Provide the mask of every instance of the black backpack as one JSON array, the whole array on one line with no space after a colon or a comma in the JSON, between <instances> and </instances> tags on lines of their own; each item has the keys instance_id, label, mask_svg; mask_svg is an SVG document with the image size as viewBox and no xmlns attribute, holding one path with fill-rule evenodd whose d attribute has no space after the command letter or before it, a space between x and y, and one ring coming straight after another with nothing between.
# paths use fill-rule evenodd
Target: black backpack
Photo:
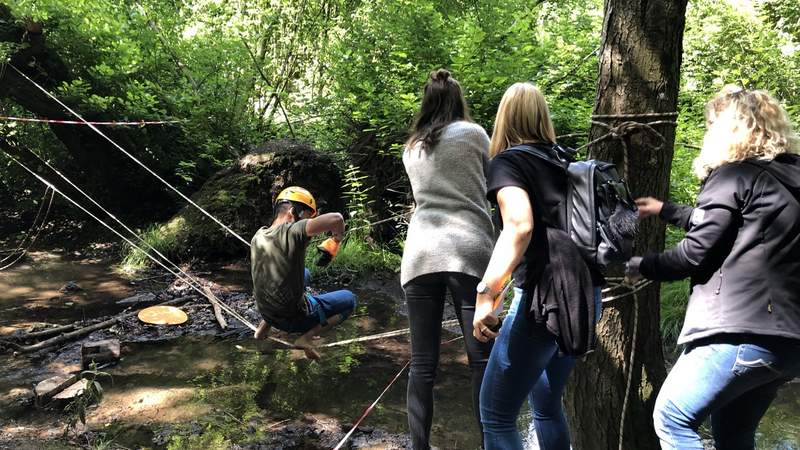
<instances>
[{"instance_id":1,"label":"black backpack","mask_svg":"<svg viewBox=\"0 0 800 450\"><path fill-rule=\"evenodd\" d=\"M637 218L636 207L624 181L620 179L614 165L600 161L574 161L574 151L555 145L548 147L521 145L508 150L522 151L562 168L567 181L567 191L559 208L560 217L543 217L547 233L545 254L547 262L541 275L526 291L528 314L535 322L543 324L555 336L561 355L581 356L593 350L596 344L595 325L595 288L590 267L597 272L611 262L628 260L631 253Z\"/></svg>"},{"instance_id":2,"label":"black backpack","mask_svg":"<svg viewBox=\"0 0 800 450\"><path fill-rule=\"evenodd\" d=\"M620 177L614 164L598 160L574 161L575 150L557 145L545 146L520 145L512 148L543 159L548 162L560 166L566 172L568 186L563 205L566 222L563 229L577 246L586 260L593 268L602 269L612 262L625 262L632 256L632 248L637 229L637 209L626 183Z\"/></svg>"}]
</instances>

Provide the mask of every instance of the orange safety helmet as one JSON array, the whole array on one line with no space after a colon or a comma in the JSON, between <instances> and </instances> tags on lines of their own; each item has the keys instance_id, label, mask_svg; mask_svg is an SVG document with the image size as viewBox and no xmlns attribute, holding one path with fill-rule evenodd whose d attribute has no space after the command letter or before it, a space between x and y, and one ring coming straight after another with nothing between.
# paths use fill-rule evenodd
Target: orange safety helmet
<instances>
[{"instance_id":1,"label":"orange safety helmet","mask_svg":"<svg viewBox=\"0 0 800 450\"><path fill-rule=\"evenodd\" d=\"M282 201L289 201L301 203L311 209L312 213L311 217L315 217L317 214L317 209L316 202L312 194L304 188L297 186L291 186L282 190L278 195L276 199L276 204Z\"/></svg>"}]
</instances>

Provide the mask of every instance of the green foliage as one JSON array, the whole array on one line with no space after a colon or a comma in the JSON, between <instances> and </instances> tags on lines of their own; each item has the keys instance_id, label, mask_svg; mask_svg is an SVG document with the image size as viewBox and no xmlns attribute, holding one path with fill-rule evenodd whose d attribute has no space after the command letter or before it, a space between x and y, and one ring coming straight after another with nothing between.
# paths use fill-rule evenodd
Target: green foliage
<instances>
[{"instance_id":1,"label":"green foliage","mask_svg":"<svg viewBox=\"0 0 800 450\"><path fill-rule=\"evenodd\" d=\"M689 285L688 279L682 281L663 283L661 290L661 327L662 337L665 345L671 346L675 344L682 327L684 319L686 306L688 301Z\"/></svg>"},{"instance_id":2,"label":"green foliage","mask_svg":"<svg viewBox=\"0 0 800 450\"><path fill-rule=\"evenodd\" d=\"M367 184L368 177L362 174L358 168L351 164L349 164L344 173L344 189L343 193L346 199L347 210L348 214L348 226L352 231L347 231L350 233L356 232L360 238L369 234L368 228L373 217L370 211L371 202L369 192L374 187Z\"/></svg>"},{"instance_id":3,"label":"green foliage","mask_svg":"<svg viewBox=\"0 0 800 450\"><path fill-rule=\"evenodd\" d=\"M149 249L153 248L162 254L168 256L172 255L177 242L177 235L182 225L173 221L163 225L152 225L138 235L142 241L136 240L131 240L140 248L136 248L127 243L123 246L122 253L123 257L120 266L121 271L128 274L135 273L154 264L145 251L160 260L157 254Z\"/></svg>"}]
</instances>

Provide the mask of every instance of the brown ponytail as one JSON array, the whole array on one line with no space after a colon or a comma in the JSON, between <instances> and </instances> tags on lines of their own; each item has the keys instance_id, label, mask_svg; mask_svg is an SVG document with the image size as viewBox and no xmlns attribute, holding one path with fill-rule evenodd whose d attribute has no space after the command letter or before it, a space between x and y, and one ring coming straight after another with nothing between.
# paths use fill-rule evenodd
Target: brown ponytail
<instances>
[{"instance_id":1,"label":"brown ponytail","mask_svg":"<svg viewBox=\"0 0 800 450\"><path fill-rule=\"evenodd\" d=\"M430 73L428 81L425 86L421 105L411 130L411 135L406 143L407 148L419 143L425 149L430 149L437 144L443 128L453 122L460 120L471 121L467 105L460 84L453 78L447 69L439 69Z\"/></svg>"}]
</instances>

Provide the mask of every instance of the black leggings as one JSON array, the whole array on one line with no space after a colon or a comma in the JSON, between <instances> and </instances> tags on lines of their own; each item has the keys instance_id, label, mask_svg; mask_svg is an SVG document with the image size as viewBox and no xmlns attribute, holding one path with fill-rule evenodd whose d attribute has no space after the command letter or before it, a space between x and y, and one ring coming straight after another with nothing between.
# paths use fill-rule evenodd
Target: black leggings
<instances>
[{"instance_id":1,"label":"black leggings","mask_svg":"<svg viewBox=\"0 0 800 450\"><path fill-rule=\"evenodd\" d=\"M446 292L449 288L453 300L455 311L462 328L471 374L473 413L480 430L480 421L478 400L483 375L492 347L492 343L480 343L472 335L472 325L475 309L476 287L480 280L476 277L460 273L448 272L439 272L420 276L408 282L404 287L408 309L411 334L411 361L407 395L407 412L413 448L419 450L430 449L429 440L433 414L433 390L439 358L441 334L441 326Z\"/></svg>"}]
</instances>

